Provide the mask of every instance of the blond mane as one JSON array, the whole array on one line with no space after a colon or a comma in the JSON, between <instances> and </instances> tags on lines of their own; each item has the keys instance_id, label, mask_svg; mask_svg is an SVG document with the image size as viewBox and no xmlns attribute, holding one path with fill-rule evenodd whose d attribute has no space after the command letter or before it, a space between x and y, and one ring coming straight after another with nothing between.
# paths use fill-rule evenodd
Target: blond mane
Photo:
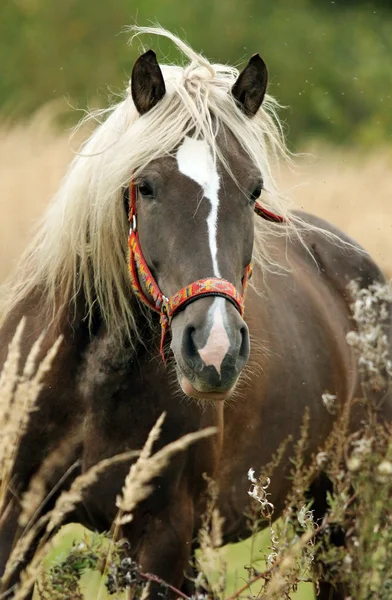
<instances>
[{"instance_id":1,"label":"blond mane","mask_svg":"<svg viewBox=\"0 0 392 600\"><path fill-rule=\"evenodd\" d=\"M188 132L195 132L208 141L216 156L224 160L216 143L216 131L221 123L228 128L263 175L267 195L262 199L271 210L288 217L288 208L278 194L271 171L271 162L279 155L286 155L280 123L276 113L277 102L267 95L261 108L255 117L249 118L239 110L230 92L239 73L235 67L211 63L171 33L160 28L133 28L137 34L146 33L168 37L190 62L185 66L161 65L167 92L163 99L140 119L128 88L122 101L99 113L105 117L72 162L57 193L43 218L35 237L23 255L16 273L5 287L3 318L20 302L38 289L42 292L43 308L54 317L59 309L59 298L67 308L75 302L79 292L83 291L87 304L87 318L91 316L96 303L108 329L115 335L133 340L136 333L136 324L130 300L132 292L128 275L127 246L128 225L123 205L123 187L152 160L172 153ZM257 235L254 259L264 267L269 265L264 236ZM264 233L283 229L263 222ZM294 219L286 227L295 228Z\"/></svg>"}]
</instances>

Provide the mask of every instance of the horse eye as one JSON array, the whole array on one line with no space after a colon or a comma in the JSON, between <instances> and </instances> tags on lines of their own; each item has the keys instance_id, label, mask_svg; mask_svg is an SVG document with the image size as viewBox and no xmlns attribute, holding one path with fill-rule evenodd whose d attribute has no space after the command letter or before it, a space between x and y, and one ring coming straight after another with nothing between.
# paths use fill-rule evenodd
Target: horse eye
<instances>
[{"instance_id":1,"label":"horse eye","mask_svg":"<svg viewBox=\"0 0 392 600\"><path fill-rule=\"evenodd\" d=\"M153 191L152 187L149 183L145 181L141 181L138 185L138 191L141 196L145 198L152 198L153 196Z\"/></svg>"},{"instance_id":2,"label":"horse eye","mask_svg":"<svg viewBox=\"0 0 392 600\"><path fill-rule=\"evenodd\" d=\"M254 202L260 197L263 187L262 183L258 183L256 187L253 190L250 195L250 199Z\"/></svg>"}]
</instances>

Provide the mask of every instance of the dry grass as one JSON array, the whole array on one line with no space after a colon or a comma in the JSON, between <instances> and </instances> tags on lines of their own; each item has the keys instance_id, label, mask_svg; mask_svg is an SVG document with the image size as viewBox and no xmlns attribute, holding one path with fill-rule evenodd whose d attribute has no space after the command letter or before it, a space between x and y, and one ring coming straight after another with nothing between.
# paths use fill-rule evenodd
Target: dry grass
<instances>
[{"instance_id":1,"label":"dry grass","mask_svg":"<svg viewBox=\"0 0 392 600\"><path fill-rule=\"evenodd\" d=\"M392 275L392 153L382 149L377 153L367 154L339 149L329 149L318 147L310 153L299 158L294 173L284 168L281 178L282 187L297 206L328 219L359 241L371 254L388 275ZM50 115L44 110L29 123L10 128L4 125L0 129L0 205L2 217L0 225L0 282L10 272L29 239L32 227L56 189L77 144L76 140L69 142L69 132L57 133L51 125Z\"/></svg>"},{"instance_id":2,"label":"dry grass","mask_svg":"<svg viewBox=\"0 0 392 600\"><path fill-rule=\"evenodd\" d=\"M20 346L26 320L22 319L9 346L9 351L0 376L0 421L1 425L0 446L0 471L1 475L0 490L0 513L2 515L10 484L12 469L16 454L21 438L26 430L31 412L35 409L35 405L44 384L44 379L51 366L63 339L59 338L37 368L36 362L42 341L42 336L34 343L25 363L23 371L20 367Z\"/></svg>"}]
</instances>

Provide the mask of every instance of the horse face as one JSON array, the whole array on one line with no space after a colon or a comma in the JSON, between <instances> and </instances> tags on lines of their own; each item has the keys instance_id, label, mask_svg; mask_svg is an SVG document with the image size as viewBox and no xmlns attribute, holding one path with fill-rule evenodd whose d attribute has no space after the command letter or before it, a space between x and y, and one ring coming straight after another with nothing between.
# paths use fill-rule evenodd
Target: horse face
<instances>
[{"instance_id":1,"label":"horse face","mask_svg":"<svg viewBox=\"0 0 392 600\"><path fill-rule=\"evenodd\" d=\"M262 177L231 134L221 126L216 141L231 172L218 160L214 160L211 149L205 140L187 135L171 156L152 161L136 180L138 231L143 255L162 293L169 298L192 282L211 277L228 280L241 294L245 272L252 258L254 228L254 204L262 190ZM203 296L190 303L173 317L171 347L176 362L178 381L186 395L197 398L223 400L229 397L241 372L249 358L249 338L248 327L236 308L227 298ZM154 58L149 52L148 60L142 57L135 66L134 73L138 63L145 61L143 94L145 95L147 74L154 69L152 89L142 101L138 96L139 88L133 75L133 92L135 105L142 115L148 108L148 101L154 106L164 92L164 84L155 71ZM255 102L254 78L246 75L246 68L232 89L244 111L251 116L258 109L264 95L266 79L261 82L264 88ZM248 88L244 89L240 78L253 85L250 104L246 104Z\"/></svg>"}]
</instances>

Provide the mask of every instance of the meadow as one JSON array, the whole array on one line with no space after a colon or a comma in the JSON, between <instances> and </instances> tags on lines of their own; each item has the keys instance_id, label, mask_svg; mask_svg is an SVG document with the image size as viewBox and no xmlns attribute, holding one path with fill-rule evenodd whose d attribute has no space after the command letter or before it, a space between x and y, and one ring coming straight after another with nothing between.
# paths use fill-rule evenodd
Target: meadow
<instances>
[{"instance_id":1,"label":"meadow","mask_svg":"<svg viewBox=\"0 0 392 600\"><path fill-rule=\"evenodd\" d=\"M314 146L296 158L293 167L283 166L278 176L282 190L294 206L319 215L331 221L361 243L379 264L388 277L392 277L392 153L386 149L368 152L320 146ZM0 128L0 203L2 217L0 224L0 281L4 280L14 266L25 246L37 221L57 188L67 166L78 146L78 139L69 140L69 131L60 131L53 126L50 111L42 110L34 119L9 127L5 122ZM229 572L228 586L232 590L240 585L245 573L243 567L249 560L251 542L246 542L224 550ZM60 534L56 548L47 559L48 566L66 553L74 539L83 535L79 528L68 528ZM88 600L97 597L98 579L85 576L84 582L85 596ZM295 596L299 600L308 600L314 596L310 585L304 585ZM267 538L262 534L252 552L262 554Z\"/></svg>"}]
</instances>

